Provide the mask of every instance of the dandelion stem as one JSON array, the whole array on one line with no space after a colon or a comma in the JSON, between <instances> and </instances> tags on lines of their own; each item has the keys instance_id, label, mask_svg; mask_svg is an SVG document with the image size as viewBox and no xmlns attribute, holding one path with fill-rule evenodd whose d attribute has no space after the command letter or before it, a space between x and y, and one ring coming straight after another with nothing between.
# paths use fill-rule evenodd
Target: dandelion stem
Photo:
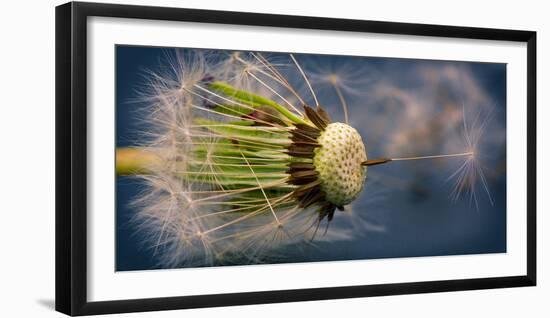
<instances>
[{"instance_id":1,"label":"dandelion stem","mask_svg":"<svg viewBox=\"0 0 550 318\"><path fill-rule=\"evenodd\" d=\"M116 148L116 171L118 175L128 175L145 174L149 174L149 168L154 165L160 163L160 158L153 153L142 149L134 148Z\"/></svg>"}]
</instances>

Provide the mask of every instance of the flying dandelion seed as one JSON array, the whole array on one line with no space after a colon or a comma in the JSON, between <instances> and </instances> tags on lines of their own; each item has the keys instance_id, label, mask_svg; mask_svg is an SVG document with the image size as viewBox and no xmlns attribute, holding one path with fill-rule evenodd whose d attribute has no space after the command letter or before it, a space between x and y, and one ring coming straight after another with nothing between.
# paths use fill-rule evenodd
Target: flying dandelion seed
<instances>
[{"instance_id":1,"label":"flying dandelion seed","mask_svg":"<svg viewBox=\"0 0 550 318\"><path fill-rule=\"evenodd\" d=\"M464 192L478 205L474 184L481 179L481 185L490 197L487 180L476 160L476 148L484 125L475 130L464 120L466 146L463 152L409 157L369 159L360 133L348 124L350 108L345 95L354 92L350 82L333 73L327 77L305 71L297 57L290 54L286 60L280 57L276 60L266 54L233 52L221 58L219 54L184 53L177 51L176 58L167 60L169 67L160 73L148 72L146 90L140 99L150 107L148 121L154 127L148 132L149 142L141 147L117 149L117 174L140 177L148 186L133 204L139 211L134 220L145 233L163 267L196 266L239 263L260 263L276 257L281 247L291 244L295 246L310 245L329 231L329 224L361 195L367 176L367 167L393 162L419 160L463 158L464 162L449 179L457 178L452 196L456 200ZM341 106L345 123L333 121L323 106L323 101L314 84L325 79L331 86ZM308 89L304 91L285 74L292 68ZM364 225L374 231L382 231L383 226ZM330 237L349 236L348 232L342 231Z\"/></svg>"},{"instance_id":2,"label":"flying dandelion seed","mask_svg":"<svg viewBox=\"0 0 550 318\"><path fill-rule=\"evenodd\" d=\"M451 196L454 201L458 200L461 195L466 195L470 201L474 203L478 210L479 206L477 192L478 183L486 195L491 205L495 205L494 204L485 174L484 169L481 165L477 157L479 152L478 146L487 124L490 120L491 116L490 114L481 120L479 112L469 128L466 118L466 113L463 109L463 119L464 137L467 149L470 149L471 156L467 157L455 172L449 176L448 181L454 180Z\"/></svg>"}]
</instances>

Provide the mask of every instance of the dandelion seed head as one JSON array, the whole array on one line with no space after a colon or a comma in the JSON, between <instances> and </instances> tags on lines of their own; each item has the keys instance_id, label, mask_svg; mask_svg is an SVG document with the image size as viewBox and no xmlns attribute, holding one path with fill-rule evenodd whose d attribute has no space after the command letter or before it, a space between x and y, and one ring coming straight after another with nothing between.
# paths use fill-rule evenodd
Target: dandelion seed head
<instances>
[{"instance_id":1,"label":"dandelion seed head","mask_svg":"<svg viewBox=\"0 0 550 318\"><path fill-rule=\"evenodd\" d=\"M278 63L259 53L232 53L224 60L209 58L208 54L188 53L179 52L168 59L168 67L157 73L148 73L148 93L143 95L143 101L151 106L147 118L154 126L144 147L159 158L158 163L148 168L150 174L140 176L148 188L134 203L140 210L135 219L159 259L159 264L165 267L224 264L246 260L256 263L277 259L277 252L281 247L310 241L316 234L321 222L330 223L337 207L349 203L363 187L366 169L359 164L366 157L364 147L357 131L345 124L329 124L326 113L310 110L308 117L298 109L303 99L281 71L284 62ZM332 164L313 152L323 129L327 131L324 138L335 138L322 147L334 151L344 151L345 159L335 180L327 174L318 179L314 167L315 159L321 168ZM339 191L328 194L334 188Z\"/></svg>"},{"instance_id":2,"label":"dandelion seed head","mask_svg":"<svg viewBox=\"0 0 550 318\"><path fill-rule=\"evenodd\" d=\"M360 164L367 159L365 148L360 135L353 127L342 123L330 123L318 139L321 147L315 150L314 164L324 182L321 186L322 190L327 194L327 200L338 206L342 206L348 204L354 200L361 191L366 177L366 168Z\"/></svg>"}]
</instances>

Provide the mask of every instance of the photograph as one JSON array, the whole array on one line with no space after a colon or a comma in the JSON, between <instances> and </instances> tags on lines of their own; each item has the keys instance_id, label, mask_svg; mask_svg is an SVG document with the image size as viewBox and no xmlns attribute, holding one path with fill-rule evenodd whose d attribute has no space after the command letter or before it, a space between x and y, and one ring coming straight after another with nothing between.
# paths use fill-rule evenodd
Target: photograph
<instances>
[{"instance_id":1,"label":"photograph","mask_svg":"<svg viewBox=\"0 0 550 318\"><path fill-rule=\"evenodd\" d=\"M284 52L243 51L188 47L164 47L117 44L115 48L115 177L115 272L222 266L261 266L288 263L356 261L381 259L507 253L507 63L399 58L388 56L355 56Z\"/></svg>"},{"instance_id":2,"label":"photograph","mask_svg":"<svg viewBox=\"0 0 550 318\"><path fill-rule=\"evenodd\" d=\"M545 229L550 208L550 166L544 163L550 152L550 106L550 62L550 27L548 11L543 1L489 2L467 0L454 3L438 1L263 1L34 0L5 2L2 24L2 133L2 257L0 318L34 317L177 318L338 318L346 316L423 318L550 317L550 279L540 262L550 261L550 234Z\"/></svg>"}]
</instances>

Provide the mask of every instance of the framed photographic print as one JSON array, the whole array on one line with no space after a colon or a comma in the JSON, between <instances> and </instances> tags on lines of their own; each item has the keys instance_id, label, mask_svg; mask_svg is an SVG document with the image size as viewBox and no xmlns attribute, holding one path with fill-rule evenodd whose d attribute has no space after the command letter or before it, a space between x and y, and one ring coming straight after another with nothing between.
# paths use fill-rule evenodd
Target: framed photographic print
<instances>
[{"instance_id":1,"label":"framed photographic print","mask_svg":"<svg viewBox=\"0 0 550 318\"><path fill-rule=\"evenodd\" d=\"M536 284L536 135L536 32L524 31L184 9L71 2L56 8L56 309L70 315L83 315L479 289L532 286Z\"/></svg>"}]
</instances>

